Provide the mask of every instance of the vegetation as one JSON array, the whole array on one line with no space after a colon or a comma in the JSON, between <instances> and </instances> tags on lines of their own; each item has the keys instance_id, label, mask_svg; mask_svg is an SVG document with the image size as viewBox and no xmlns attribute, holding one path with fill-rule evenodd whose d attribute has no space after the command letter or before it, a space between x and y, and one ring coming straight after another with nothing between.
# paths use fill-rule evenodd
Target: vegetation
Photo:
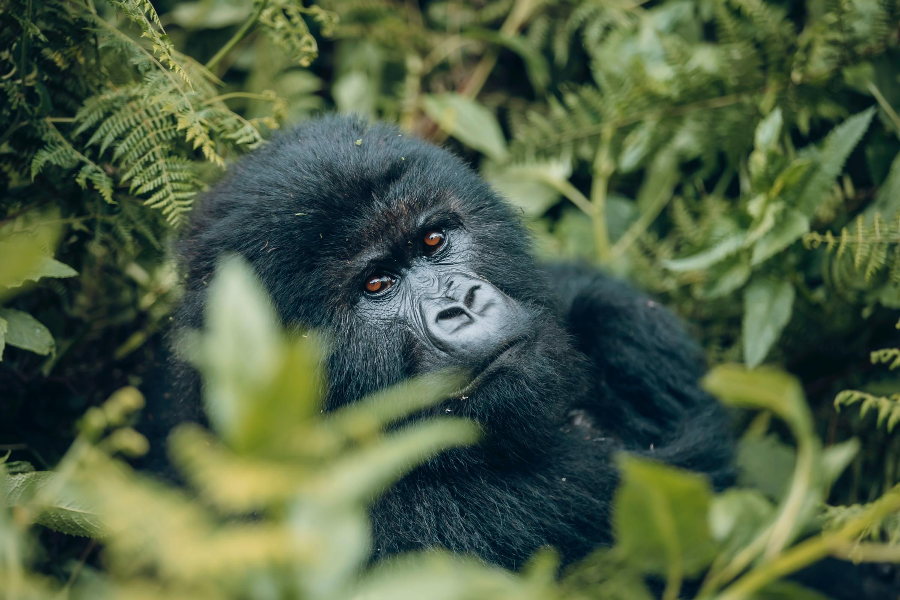
<instances>
[{"instance_id":1,"label":"vegetation","mask_svg":"<svg viewBox=\"0 0 900 600\"><path fill-rule=\"evenodd\" d=\"M650 598L645 575L660 581L664 598L815 598L783 577L826 555L854 561L900 562L900 451L896 332L900 293L900 5L896 0L460 0L408 2L385 0L278 1L0 0L0 175L6 190L0 209L0 451L0 588L10 599L80 594L131 597L419 597ZM420 380L323 419L312 391L317 343L282 337L241 263L228 263L214 284L229 290L210 309L210 328L198 341L195 359L207 378L213 435L196 427L175 431L170 446L191 493L135 474L121 458L142 453L146 442L130 428L141 404L139 386L179 290L166 250L199 193L233 159L262 144L280 126L332 108L390 120L467 156L523 212L544 257L590 260L649 289L692 323L715 366L705 383L739 418L741 479L738 488L716 495L702 478L624 456L614 518L617 544L560 573L551 549L515 575L442 552L408 556L363 572L368 556L367 502L414 463L478 435L470 423L444 419L382 435L381 428L439 396L444 379Z\"/></svg>"}]
</instances>

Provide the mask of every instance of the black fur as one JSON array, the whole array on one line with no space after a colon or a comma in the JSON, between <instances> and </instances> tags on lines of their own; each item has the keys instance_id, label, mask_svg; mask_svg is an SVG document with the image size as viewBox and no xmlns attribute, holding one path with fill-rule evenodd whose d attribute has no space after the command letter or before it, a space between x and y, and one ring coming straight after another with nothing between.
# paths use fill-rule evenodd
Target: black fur
<instances>
[{"instance_id":1,"label":"black fur","mask_svg":"<svg viewBox=\"0 0 900 600\"><path fill-rule=\"evenodd\" d=\"M732 448L728 425L721 407L697 385L704 368L700 352L667 310L623 284L584 266L537 267L532 257L527 235L515 212L457 157L387 126L343 117L327 117L302 125L237 163L200 201L178 250L185 276L186 296L176 318L177 329L201 327L206 287L220 255L240 253L258 273L286 326L320 327L332 335L327 408L335 408L415 374L421 365L419 341L395 315L361 316L359 252L376 246L400 254L425 217L452 221L468 236L467 267L527 310L530 320L527 347L469 397L448 399L440 408L477 420L487 434L476 448L448 453L413 471L372 507L376 558L405 550L436 546L473 553L502 566L516 569L541 546L556 546L567 562L582 557L597 545L610 543L609 506L617 483L613 453L625 449L708 475L717 488L731 481ZM156 432L161 435L175 420L200 418L199 388L194 372L174 362L177 389L154 410Z\"/></svg>"}]
</instances>

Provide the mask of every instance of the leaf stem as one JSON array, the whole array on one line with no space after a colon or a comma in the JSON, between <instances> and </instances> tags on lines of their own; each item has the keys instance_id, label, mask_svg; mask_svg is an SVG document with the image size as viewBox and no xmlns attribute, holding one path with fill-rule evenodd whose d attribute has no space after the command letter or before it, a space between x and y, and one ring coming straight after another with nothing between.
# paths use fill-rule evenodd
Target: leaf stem
<instances>
[{"instance_id":1,"label":"leaf stem","mask_svg":"<svg viewBox=\"0 0 900 600\"><path fill-rule=\"evenodd\" d=\"M897 135L900 136L900 117L890 104L889 104L876 85L872 81L867 81L866 86L875 98L879 105L887 114L896 128Z\"/></svg>"},{"instance_id":2,"label":"leaf stem","mask_svg":"<svg viewBox=\"0 0 900 600\"><path fill-rule=\"evenodd\" d=\"M522 173L525 179L545 184L558 192L571 202L578 208L587 215L593 218L595 211L595 207L585 195L567 180L550 175L539 170L529 173Z\"/></svg>"},{"instance_id":3,"label":"leaf stem","mask_svg":"<svg viewBox=\"0 0 900 600\"><path fill-rule=\"evenodd\" d=\"M717 597L717 600L744 600L753 596L756 591L777 580L836 552L840 553L847 549L852 540L888 515L900 509L900 488L896 488L875 502L869 510L834 533L820 535L794 547L772 562L761 564L738 580ZM891 559L896 560L900 559L899 552L892 552ZM882 545L875 545L879 550Z\"/></svg>"},{"instance_id":4,"label":"leaf stem","mask_svg":"<svg viewBox=\"0 0 900 600\"><path fill-rule=\"evenodd\" d=\"M247 34L259 19L269 0L260 0L255 11L251 16L223 47L204 65L210 72Z\"/></svg>"},{"instance_id":5,"label":"leaf stem","mask_svg":"<svg viewBox=\"0 0 900 600\"><path fill-rule=\"evenodd\" d=\"M473 98L478 95L497 62L499 55L499 49L492 48L485 54L468 79L460 90L460 94ZM533 0L517 0L500 28L499 32L501 36L514 36L525 23L533 11Z\"/></svg>"},{"instance_id":6,"label":"leaf stem","mask_svg":"<svg viewBox=\"0 0 900 600\"><path fill-rule=\"evenodd\" d=\"M591 187L591 203L593 207L593 215L594 235L598 262L606 262L610 256L610 249L607 222L606 207L609 179L614 171L614 165L610 156L610 148L614 128L608 124L602 132L601 139L593 165L593 175Z\"/></svg>"}]
</instances>

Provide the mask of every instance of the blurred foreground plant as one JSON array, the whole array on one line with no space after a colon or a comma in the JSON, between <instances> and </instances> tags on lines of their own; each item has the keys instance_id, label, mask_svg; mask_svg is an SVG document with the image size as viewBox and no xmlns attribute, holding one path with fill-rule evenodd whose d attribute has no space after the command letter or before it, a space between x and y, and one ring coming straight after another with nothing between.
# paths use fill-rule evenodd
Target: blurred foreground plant
<instances>
[{"instance_id":1,"label":"blurred foreground plant","mask_svg":"<svg viewBox=\"0 0 900 600\"><path fill-rule=\"evenodd\" d=\"M134 471L120 457L145 453L148 442L128 425L144 401L137 389L124 388L83 417L78 438L54 472L36 472L24 463L0 464L0 598L56 598L60 592L104 598L422 598L579 598L652 599L646 577L663 578L665 599L673 600L687 592L682 582L705 577L696 597L734 600L784 594L796 599L820 596L780 579L828 555L852 560L900 561L900 547L886 540L860 541L900 512L900 490L894 490L870 505L846 510L829 531L815 533L827 489L858 451L855 440L823 450L797 381L782 373L720 366L707 379L708 388L736 407L769 411L786 422L798 444L794 468L785 483L745 480L761 489L735 488L716 496L703 477L632 456L621 457L622 482L615 500L613 524L617 544L598 551L559 577L553 551L540 552L521 573L511 573L470 558L437 551L408 554L371 567L367 504L406 472L446 449L475 442L479 431L473 423L453 417L423 420L384 432L385 427L445 397L460 381L445 374L421 377L330 414L322 415L321 342L313 336L283 337L261 287L245 265L236 259L225 261L211 287L205 332L187 340L187 354L204 375L207 409L216 435L196 425L182 425L170 436L170 453L187 486L175 487ZM66 586L28 569L35 548L30 526L36 522L70 534L95 536L103 546L102 569L77 579L78 569Z\"/></svg>"}]
</instances>

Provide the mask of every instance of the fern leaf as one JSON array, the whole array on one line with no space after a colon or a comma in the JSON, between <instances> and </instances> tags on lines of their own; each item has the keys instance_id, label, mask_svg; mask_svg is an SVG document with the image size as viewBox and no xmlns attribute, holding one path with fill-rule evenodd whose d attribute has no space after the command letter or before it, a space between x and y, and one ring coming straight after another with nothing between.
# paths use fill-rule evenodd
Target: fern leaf
<instances>
[{"instance_id":1,"label":"fern leaf","mask_svg":"<svg viewBox=\"0 0 900 600\"><path fill-rule=\"evenodd\" d=\"M888 396L880 396L857 390L844 390L836 396L834 403L835 409L840 410L841 406L860 405L860 418L864 418L871 410L877 410L877 427L885 426L890 434L900 421L900 394L892 394Z\"/></svg>"},{"instance_id":2,"label":"fern leaf","mask_svg":"<svg viewBox=\"0 0 900 600\"><path fill-rule=\"evenodd\" d=\"M849 118L832 130L826 138L816 164L804 185L803 190L797 201L797 209L811 218L815 211L840 173L847 158L855 147L867 129L875 112L874 108L870 108Z\"/></svg>"},{"instance_id":3,"label":"fern leaf","mask_svg":"<svg viewBox=\"0 0 900 600\"><path fill-rule=\"evenodd\" d=\"M885 364L889 363L889 369L893 370L900 367L900 348L887 348L874 351L870 354L870 359L873 364Z\"/></svg>"}]
</instances>

